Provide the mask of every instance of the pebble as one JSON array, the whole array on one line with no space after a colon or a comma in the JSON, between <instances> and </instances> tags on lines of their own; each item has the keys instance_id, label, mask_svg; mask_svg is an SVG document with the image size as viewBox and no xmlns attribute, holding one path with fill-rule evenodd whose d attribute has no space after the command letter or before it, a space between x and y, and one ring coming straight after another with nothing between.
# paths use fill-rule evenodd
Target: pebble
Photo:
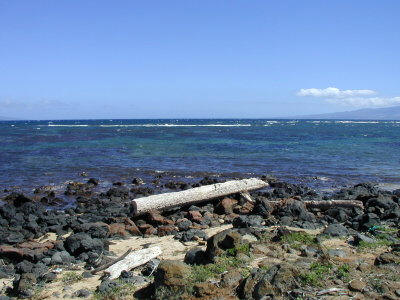
<instances>
[{"instance_id":1,"label":"pebble","mask_svg":"<svg viewBox=\"0 0 400 300\"><path fill-rule=\"evenodd\" d=\"M85 298L89 297L91 294L91 292L89 290L85 289L81 289L77 291L74 294L76 297Z\"/></svg>"},{"instance_id":2,"label":"pebble","mask_svg":"<svg viewBox=\"0 0 400 300\"><path fill-rule=\"evenodd\" d=\"M360 292L361 292L365 289L366 285L366 283L358 279L354 279L356 280L352 280L349 284L349 289L353 291Z\"/></svg>"},{"instance_id":3,"label":"pebble","mask_svg":"<svg viewBox=\"0 0 400 300\"><path fill-rule=\"evenodd\" d=\"M347 253L345 251L338 249L329 249L328 252L329 255L333 257L338 257L342 258L347 257Z\"/></svg>"}]
</instances>

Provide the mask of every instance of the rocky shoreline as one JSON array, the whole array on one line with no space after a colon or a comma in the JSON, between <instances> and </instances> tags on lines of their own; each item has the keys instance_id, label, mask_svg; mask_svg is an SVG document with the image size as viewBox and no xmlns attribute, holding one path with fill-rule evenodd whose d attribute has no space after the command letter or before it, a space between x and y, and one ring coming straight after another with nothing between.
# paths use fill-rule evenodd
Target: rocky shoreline
<instances>
[{"instance_id":1,"label":"rocky shoreline","mask_svg":"<svg viewBox=\"0 0 400 300\"><path fill-rule=\"evenodd\" d=\"M306 187L287 183L263 175L262 180L268 181L271 188L251 193L252 202L238 194L186 207L182 207L162 212L153 211L141 216L132 216L129 200L164 191L176 191L216 183L219 179L205 178L197 182L161 181L159 177L145 183L141 178L133 178L128 182L114 182L112 187L106 191L98 190L99 180L93 178L82 182L70 182L62 193L75 200L75 205L66 209L57 209L66 203L49 187L38 187L32 196L13 192L4 197L0 206L0 276L1 300L16 298L46 299L88 297L99 299L317 299L341 296L345 299L397 299L400 295L400 189L390 192L377 189L374 185L365 182L329 195L320 194ZM172 254L162 260L155 259L143 266L122 274L117 280L110 280L105 276L94 276L92 271L115 258L117 245L132 242L131 246L137 248L141 240L156 244L168 239L171 246L181 244L180 253ZM327 209L307 208L303 202L307 200L332 200L361 200L365 208L349 208L335 207ZM82 288L71 290L67 288L75 285ZM95 283L90 288L88 282Z\"/></svg>"}]
</instances>

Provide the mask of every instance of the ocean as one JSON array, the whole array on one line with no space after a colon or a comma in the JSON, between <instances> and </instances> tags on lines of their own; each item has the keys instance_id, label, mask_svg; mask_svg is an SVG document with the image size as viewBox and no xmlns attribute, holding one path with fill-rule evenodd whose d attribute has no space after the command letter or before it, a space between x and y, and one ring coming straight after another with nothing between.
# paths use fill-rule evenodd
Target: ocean
<instances>
[{"instance_id":1,"label":"ocean","mask_svg":"<svg viewBox=\"0 0 400 300\"><path fill-rule=\"evenodd\" d=\"M400 121L282 120L208 120L189 119L185 120L93 120L39 121L0 121L0 190L15 188L27 191L42 185L63 185L69 180L85 180L80 176L83 172L104 182L119 180L129 180L133 177L152 178L157 174L179 178L193 178L205 176L247 177L268 174L287 181L305 184L317 189L333 189L361 182L371 181L389 185L400 184Z\"/></svg>"}]
</instances>

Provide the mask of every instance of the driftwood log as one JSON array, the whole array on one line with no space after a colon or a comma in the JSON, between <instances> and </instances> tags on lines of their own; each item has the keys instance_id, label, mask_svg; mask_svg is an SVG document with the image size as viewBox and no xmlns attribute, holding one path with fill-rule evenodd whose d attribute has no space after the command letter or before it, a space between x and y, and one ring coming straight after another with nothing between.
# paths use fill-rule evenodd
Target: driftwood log
<instances>
[{"instance_id":1,"label":"driftwood log","mask_svg":"<svg viewBox=\"0 0 400 300\"><path fill-rule=\"evenodd\" d=\"M126 255L123 259L119 259L117 262L105 269L105 272L109 274L111 279L115 279L119 277L122 271L128 271L134 268L144 264L151 260L151 259L155 258L162 253L160 246L154 246L156 247L147 248L131 252Z\"/></svg>"},{"instance_id":2,"label":"driftwood log","mask_svg":"<svg viewBox=\"0 0 400 300\"><path fill-rule=\"evenodd\" d=\"M174 207L198 203L216 198L238 193L243 193L247 196L246 192L267 187L268 183L256 178L249 178L251 179L235 180L229 181L222 183L212 184L177 192L154 195L133 200L132 203L132 209L133 215L139 215L152 210L162 210Z\"/></svg>"},{"instance_id":3,"label":"driftwood log","mask_svg":"<svg viewBox=\"0 0 400 300\"><path fill-rule=\"evenodd\" d=\"M112 260L112 261L105 264L91 271L91 274L95 275L96 274L101 271L106 269L117 262L122 260L133 250L130 248L121 256L116 259Z\"/></svg>"}]
</instances>

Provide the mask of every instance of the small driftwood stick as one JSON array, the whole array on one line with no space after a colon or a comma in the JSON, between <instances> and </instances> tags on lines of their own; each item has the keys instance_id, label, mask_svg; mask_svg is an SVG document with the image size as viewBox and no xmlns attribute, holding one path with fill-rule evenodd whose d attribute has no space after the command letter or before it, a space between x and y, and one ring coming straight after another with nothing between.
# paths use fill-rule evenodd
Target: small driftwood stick
<instances>
[{"instance_id":1,"label":"small driftwood stick","mask_svg":"<svg viewBox=\"0 0 400 300\"><path fill-rule=\"evenodd\" d=\"M253 203L255 202L252 198L250 194L249 195L248 191L246 191L239 194L249 202Z\"/></svg>"},{"instance_id":2,"label":"small driftwood stick","mask_svg":"<svg viewBox=\"0 0 400 300\"><path fill-rule=\"evenodd\" d=\"M331 288L323 290L322 290L316 293L318 294L315 295L319 296L332 293L339 293L348 294L348 290L347 290L343 288Z\"/></svg>"},{"instance_id":3,"label":"small driftwood stick","mask_svg":"<svg viewBox=\"0 0 400 300\"><path fill-rule=\"evenodd\" d=\"M151 260L151 259L155 258L162 253L161 248L157 246L153 247L147 248L135 251L129 253L122 259L105 269L105 272L109 274L111 280L119 277L122 271L128 271L134 268L144 264Z\"/></svg>"},{"instance_id":4,"label":"small driftwood stick","mask_svg":"<svg viewBox=\"0 0 400 300\"><path fill-rule=\"evenodd\" d=\"M251 179L235 180L229 181L222 183L212 184L177 192L167 193L136 199L131 202L133 215L139 215L152 210L161 210L184 205L193 204L204 201L233 194L247 192L251 190L261 189L267 187L268 183L256 178L249 178Z\"/></svg>"},{"instance_id":5,"label":"small driftwood stick","mask_svg":"<svg viewBox=\"0 0 400 300\"><path fill-rule=\"evenodd\" d=\"M121 256L114 260L99 267L91 271L91 275L92 273L93 275L101 271L106 269L112 265L124 259L132 250L130 247L122 256Z\"/></svg>"}]
</instances>

